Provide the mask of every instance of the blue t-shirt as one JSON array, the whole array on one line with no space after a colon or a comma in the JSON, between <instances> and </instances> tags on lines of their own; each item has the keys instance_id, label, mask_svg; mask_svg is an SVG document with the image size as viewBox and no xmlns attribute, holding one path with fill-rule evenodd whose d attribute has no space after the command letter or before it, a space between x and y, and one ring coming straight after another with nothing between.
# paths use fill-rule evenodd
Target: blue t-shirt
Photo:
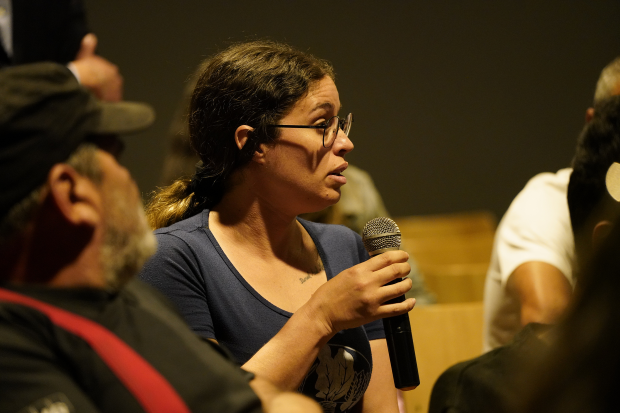
<instances>
[{"instance_id":1,"label":"blue t-shirt","mask_svg":"<svg viewBox=\"0 0 620 413\"><path fill-rule=\"evenodd\" d=\"M280 330L293 314L273 305L259 294L242 276L235 268L224 253L208 227L209 209L201 213L168 227L155 231L158 241L158 252L148 261L140 275L143 280L159 289L175 303L183 316L196 333L206 338L215 339L230 350L239 363L243 364L249 359ZM322 350L299 388L301 392L323 404L325 408L336 404L339 412L348 412L362 396L368 385L372 369L372 359L369 340L385 338L381 319L361 327L339 331ZM328 281L339 273L367 259L368 255L358 234L343 226L320 224L298 219L315 243L324 266Z\"/></svg>"}]
</instances>

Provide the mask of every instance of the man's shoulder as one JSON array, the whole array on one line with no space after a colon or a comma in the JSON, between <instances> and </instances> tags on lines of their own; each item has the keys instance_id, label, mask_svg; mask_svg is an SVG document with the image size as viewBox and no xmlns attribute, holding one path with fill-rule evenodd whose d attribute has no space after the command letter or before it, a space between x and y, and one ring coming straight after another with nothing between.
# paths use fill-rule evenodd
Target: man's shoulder
<instances>
[{"instance_id":1,"label":"man's shoulder","mask_svg":"<svg viewBox=\"0 0 620 413\"><path fill-rule=\"evenodd\" d=\"M544 172L537 175L530 179L523 189L514 199L503 217L502 221L518 221L519 225L537 222L537 216L544 221L548 219L553 219L559 216L566 216L568 219L568 207L566 196L568 184L570 177L571 169L562 169L555 173Z\"/></svg>"},{"instance_id":2,"label":"man's shoulder","mask_svg":"<svg viewBox=\"0 0 620 413\"><path fill-rule=\"evenodd\" d=\"M564 194L565 196L572 171L572 168L563 168L554 173L550 172L543 172L536 175L529 180L522 191L556 191Z\"/></svg>"},{"instance_id":3,"label":"man's shoulder","mask_svg":"<svg viewBox=\"0 0 620 413\"><path fill-rule=\"evenodd\" d=\"M45 341L42 336L51 331L51 322L43 313L27 306L0 300L0 357L4 356L12 349L20 349L20 351L29 352L34 350L39 351L41 348L41 343Z\"/></svg>"},{"instance_id":4,"label":"man's shoulder","mask_svg":"<svg viewBox=\"0 0 620 413\"><path fill-rule=\"evenodd\" d=\"M515 394L514 389L519 387L520 382L523 378L522 373L545 353L548 347L538 336L550 328L546 325L532 323L524 327L511 342L472 359L455 364L442 373L436 382L432 390L429 413L443 412L445 407L451 407L459 411L467 411L488 412L505 411L504 408L510 405Z\"/></svg>"}]
</instances>

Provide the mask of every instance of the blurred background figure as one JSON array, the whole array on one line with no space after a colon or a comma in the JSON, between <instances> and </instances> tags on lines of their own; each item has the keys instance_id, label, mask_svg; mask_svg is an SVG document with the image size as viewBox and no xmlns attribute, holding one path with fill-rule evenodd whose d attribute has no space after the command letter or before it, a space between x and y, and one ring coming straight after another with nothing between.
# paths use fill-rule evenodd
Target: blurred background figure
<instances>
[{"instance_id":1,"label":"blurred background figure","mask_svg":"<svg viewBox=\"0 0 620 413\"><path fill-rule=\"evenodd\" d=\"M615 371L618 366L617 345L620 335L616 333L620 311L611 299L619 292L615 287L618 266L617 251L620 246L617 236L612 249L600 250L606 257L592 265L592 254L596 255L619 216L620 208L620 95L597 101L591 118L580 135L572 164L572 172L567 190L567 199L578 265L576 272L576 297L570 300L577 300L566 323L558 327L550 324L528 323L508 345L501 346L478 357L455 365L442 374L434 385L429 413L443 413L456 411L491 412L511 411L513 405L522 406L524 393L533 393L523 412L541 411L576 412L581 411L604 412L609 407L610 395L615 393L617 380ZM611 262L610 250L615 254L615 262ZM593 294L589 291L593 284L597 292ZM601 395L601 400L588 404ZM545 399L553 394L553 401ZM595 406L608 406L602 410Z\"/></svg>"},{"instance_id":2,"label":"blurred background figure","mask_svg":"<svg viewBox=\"0 0 620 413\"><path fill-rule=\"evenodd\" d=\"M497 228L494 246L486 281L484 297L484 351L509 343L521 328L531 322L552 324L560 317L568 305L575 283L573 272L574 246L566 195L572 168L564 168L555 173L542 173L531 179L510 205ZM620 58L616 58L603 69L597 82L594 98L594 105L611 96L620 94ZM591 107L586 110L586 123L592 119L595 110Z\"/></svg>"},{"instance_id":3,"label":"blurred background figure","mask_svg":"<svg viewBox=\"0 0 620 413\"><path fill-rule=\"evenodd\" d=\"M620 367L620 357L617 350L620 345L620 309L617 298L620 285L620 225L615 224L608 237L593 258L585 267L575 292L575 301L566 318L558 327L555 333L555 340L549 351L549 357L533 369L526 396L521 404L520 412L570 413L585 412L601 413L617 411L617 390L620 383L617 372Z\"/></svg>"},{"instance_id":4,"label":"blurred background figure","mask_svg":"<svg viewBox=\"0 0 620 413\"><path fill-rule=\"evenodd\" d=\"M600 107L596 107L589 133L600 138L593 142L585 142L581 149L584 154L601 150L606 153L604 137L614 134L613 155L608 153L606 165L596 162L601 156L582 156L579 165L575 164L569 187L569 204L571 208L571 219L576 229L576 246L580 268L574 301L565 319L558 325L548 358L534 369L527 387L529 391L520 401L521 412L571 413L582 412L611 412L617 410L617 390L620 383L617 372L620 368L620 355L618 351L620 344L620 308L617 298L620 287L620 226L618 222L620 205L620 98L615 97ZM573 187L575 197L570 197Z\"/></svg>"},{"instance_id":5,"label":"blurred background figure","mask_svg":"<svg viewBox=\"0 0 620 413\"><path fill-rule=\"evenodd\" d=\"M101 102L82 86L65 66L49 62L20 65L0 70L0 372L0 412L216 412L257 413L320 412L319 405L298 394L282 392L271 383L239 369L225 350L209 341L199 339L161 295L135 278L145 260L156 250L156 240L147 223L137 185L117 160L124 146L119 137L145 129L153 123L155 116L151 106L136 102Z\"/></svg>"},{"instance_id":6,"label":"blurred background figure","mask_svg":"<svg viewBox=\"0 0 620 413\"><path fill-rule=\"evenodd\" d=\"M81 0L0 0L0 67L46 61L67 65L77 77L81 84L87 87L100 99L111 101L122 100L123 80L116 65L96 54L97 40L96 36L88 31L86 14Z\"/></svg>"}]
</instances>

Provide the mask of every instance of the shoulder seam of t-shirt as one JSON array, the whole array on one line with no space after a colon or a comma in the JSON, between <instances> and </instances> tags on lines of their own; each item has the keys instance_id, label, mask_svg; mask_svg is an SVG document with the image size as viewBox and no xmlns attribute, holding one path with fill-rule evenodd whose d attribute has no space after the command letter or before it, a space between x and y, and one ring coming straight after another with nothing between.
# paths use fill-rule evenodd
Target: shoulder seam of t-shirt
<instances>
[{"instance_id":1,"label":"shoulder seam of t-shirt","mask_svg":"<svg viewBox=\"0 0 620 413\"><path fill-rule=\"evenodd\" d=\"M160 228L154 231L154 234L158 235L161 234L172 234L176 232L192 233L203 228L204 227L198 226L197 226L191 229L178 228L174 228L170 226L171 227L166 227Z\"/></svg>"}]
</instances>

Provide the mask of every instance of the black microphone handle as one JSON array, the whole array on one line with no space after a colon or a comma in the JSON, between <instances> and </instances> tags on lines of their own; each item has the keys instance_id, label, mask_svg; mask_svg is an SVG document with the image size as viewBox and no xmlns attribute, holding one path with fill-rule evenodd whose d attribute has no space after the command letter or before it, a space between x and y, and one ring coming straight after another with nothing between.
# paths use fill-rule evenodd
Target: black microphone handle
<instances>
[{"instance_id":1,"label":"black microphone handle","mask_svg":"<svg viewBox=\"0 0 620 413\"><path fill-rule=\"evenodd\" d=\"M404 391L415 389L420 383L409 317L408 313L387 318L383 318L383 322L390 361L392 369L395 387ZM403 302L406 296L402 295L393 299L387 301L386 304ZM387 284L393 284L402 280L397 279Z\"/></svg>"}]
</instances>

